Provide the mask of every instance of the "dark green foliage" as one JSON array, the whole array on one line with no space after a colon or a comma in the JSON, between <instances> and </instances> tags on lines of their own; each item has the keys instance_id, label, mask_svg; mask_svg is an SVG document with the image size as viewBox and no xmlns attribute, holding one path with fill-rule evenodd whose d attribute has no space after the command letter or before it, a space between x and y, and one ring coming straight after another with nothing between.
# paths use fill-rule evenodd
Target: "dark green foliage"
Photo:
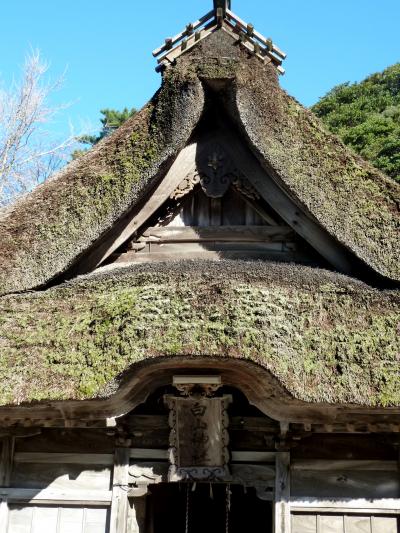
<instances>
[{"instance_id":1,"label":"dark green foliage","mask_svg":"<svg viewBox=\"0 0 400 533\"><path fill-rule=\"evenodd\" d=\"M126 106L122 111L107 108L100 111L103 116L100 120L102 127L98 135L84 135L79 138L79 142L86 145L93 146L120 126L129 118L135 115L137 111L133 108L129 110ZM87 150L85 149L74 151L72 155L73 160L84 154Z\"/></svg>"},{"instance_id":2,"label":"dark green foliage","mask_svg":"<svg viewBox=\"0 0 400 533\"><path fill-rule=\"evenodd\" d=\"M340 136L345 144L349 145L364 158L369 160L378 168L397 181L400 181L400 62L379 73L373 74L360 83L346 83L335 87L315 105L312 107L312 111L323 120L330 130Z\"/></svg>"}]
</instances>

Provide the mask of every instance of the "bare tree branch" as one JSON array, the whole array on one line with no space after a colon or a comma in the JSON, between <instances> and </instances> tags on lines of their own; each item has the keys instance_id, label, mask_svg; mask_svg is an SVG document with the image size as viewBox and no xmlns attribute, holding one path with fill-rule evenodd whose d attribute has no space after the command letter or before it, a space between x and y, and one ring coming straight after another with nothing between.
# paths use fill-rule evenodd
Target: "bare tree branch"
<instances>
[{"instance_id":1,"label":"bare tree branch","mask_svg":"<svg viewBox=\"0 0 400 533\"><path fill-rule=\"evenodd\" d=\"M77 142L78 135L71 132L68 138L56 141L48 130L48 125L54 117L66 105L52 106L48 103L50 95L62 85L64 75L52 82L45 79L49 67L47 63L42 60L38 51L33 51L27 56L20 81L14 81L8 89L0 89L0 206L5 205L13 200L18 196L27 192L46 179L68 159L72 148Z\"/></svg>"}]
</instances>

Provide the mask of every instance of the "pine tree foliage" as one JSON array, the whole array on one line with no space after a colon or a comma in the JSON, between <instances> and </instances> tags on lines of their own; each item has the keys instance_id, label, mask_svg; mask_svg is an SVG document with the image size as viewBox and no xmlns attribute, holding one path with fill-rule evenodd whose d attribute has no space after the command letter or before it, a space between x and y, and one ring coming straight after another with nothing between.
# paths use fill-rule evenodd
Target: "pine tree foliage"
<instances>
[{"instance_id":1,"label":"pine tree foliage","mask_svg":"<svg viewBox=\"0 0 400 533\"><path fill-rule=\"evenodd\" d=\"M125 107L122 111L107 108L100 110L100 114L104 116L100 120L102 126L98 135L84 135L79 137L78 141L83 144L88 145L91 147L98 143L101 140L123 124L127 119L136 114L136 108L129 109ZM72 158L75 159L86 153L87 149L81 149L79 150L75 150L72 154Z\"/></svg>"},{"instance_id":2,"label":"pine tree foliage","mask_svg":"<svg viewBox=\"0 0 400 533\"><path fill-rule=\"evenodd\" d=\"M323 120L330 130L341 137L345 144L349 145L365 159L370 160L373 164L395 180L400 182L400 62L379 73L373 74L360 83L345 83L335 87L316 104L312 107L312 111Z\"/></svg>"}]
</instances>

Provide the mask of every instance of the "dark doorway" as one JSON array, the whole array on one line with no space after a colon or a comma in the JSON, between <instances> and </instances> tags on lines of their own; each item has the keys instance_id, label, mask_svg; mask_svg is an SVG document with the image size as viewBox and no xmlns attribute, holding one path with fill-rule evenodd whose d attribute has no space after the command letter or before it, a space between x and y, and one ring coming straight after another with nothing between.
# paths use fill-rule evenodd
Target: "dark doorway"
<instances>
[{"instance_id":1,"label":"dark doorway","mask_svg":"<svg viewBox=\"0 0 400 533\"><path fill-rule=\"evenodd\" d=\"M186 514L188 510L188 533L238 533L248 532L257 533L272 533L272 508L270 502L263 501L257 497L255 489L238 486L230 486L230 509L228 513L229 529L226 529L227 506L226 485L216 484L198 483L194 485L180 484L161 484L151 486L147 502L146 533L186 533Z\"/></svg>"}]
</instances>

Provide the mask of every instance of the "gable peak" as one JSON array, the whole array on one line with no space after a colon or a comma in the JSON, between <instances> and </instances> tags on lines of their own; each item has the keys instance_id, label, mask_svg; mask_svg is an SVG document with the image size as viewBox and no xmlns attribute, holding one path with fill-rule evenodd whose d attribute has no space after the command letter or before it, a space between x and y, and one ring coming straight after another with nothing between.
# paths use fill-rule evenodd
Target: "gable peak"
<instances>
[{"instance_id":1,"label":"gable peak","mask_svg":"<svg viewBox=\"0 0 400 533\"><path fill-rule=\"evenodd\" d=\"M194 22L188 24L183 31L173 37L166 38L164 44L153 51L153 56L157 58L158 65L156 69L159 73L175 63L176 59L196 46L214 32L219 30L225 32L244 49L264 63L272 63L280 74L285 74L281 64L287 55L275 45L271 38L266 38L254 28L253 24L247 23L240 19L231 9L231 0L213 0L213 9Z\"/></svg>"}]
</instances>

